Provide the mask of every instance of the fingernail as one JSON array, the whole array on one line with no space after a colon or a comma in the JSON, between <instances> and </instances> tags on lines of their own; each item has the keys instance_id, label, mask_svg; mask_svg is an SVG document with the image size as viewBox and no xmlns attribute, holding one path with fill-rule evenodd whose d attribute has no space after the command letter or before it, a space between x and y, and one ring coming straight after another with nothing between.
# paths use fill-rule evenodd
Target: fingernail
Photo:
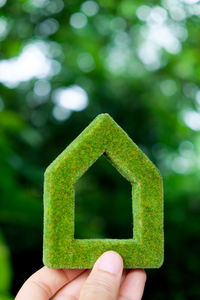
<instances>
[{"instance_id":1,"label":"fingernail","mask_svg":"<svg viewBox=\"0 0 200 300\"><path fill-rule=\"evenodd\" d=\"M105 252L98 260L98 268L104 271L108 272L112 274L118 274L122 268L122 260L119 254L113 251L107 251L109 252Z\"/></svg>"}]
</instances>

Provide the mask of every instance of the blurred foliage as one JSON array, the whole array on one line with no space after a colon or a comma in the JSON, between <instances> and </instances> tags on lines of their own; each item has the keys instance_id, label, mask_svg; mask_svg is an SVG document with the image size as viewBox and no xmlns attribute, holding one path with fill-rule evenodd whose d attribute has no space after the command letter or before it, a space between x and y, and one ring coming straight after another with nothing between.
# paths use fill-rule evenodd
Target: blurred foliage
<instances>
[{"instance_id":1,"label":"blurred foliage","mask_svg":"<svg viewBox=\"0 0 200 300\"><path fill-rule=\"evenodd\" d=\"M200 238L199 239L200 187L200 50L199 27L200 3L196 0L135 1L131 0L116 1L112 0L91 1L69 0L26 0L12 1L0 0L0 196L0 225L2 236L0 240L0 299L8 299L10 292L14 295L27 277L42 265L42 228L43 208L42 199L44 170L48 165L88 124L98 113L108 112L158 167L163 175L165 195L165 263L161 269L148 271L149 277L144 299L200 299L199 268ZM76 234L80 237L122 237L131 235L132 219L130 212L131 198L129 185L104 158L100 158L76 184ZM70 88L72 92L73 87L80 98L57 99L58 89ZM14 276L11 290L10 285L11 264Z\"/></svg>"},{"instance_id":2,"label":"blurred foliage","mask_svg":"<svg viewBox=\"0 0 200 300\"><path fill-rule=\"evenodd\" d=\"M2 236L1 231L0 233L0 299L3 300L8 300L10 299L9 294L11 283L11 267L10 260L9 251Z\"/></svg>"}]
</instances>

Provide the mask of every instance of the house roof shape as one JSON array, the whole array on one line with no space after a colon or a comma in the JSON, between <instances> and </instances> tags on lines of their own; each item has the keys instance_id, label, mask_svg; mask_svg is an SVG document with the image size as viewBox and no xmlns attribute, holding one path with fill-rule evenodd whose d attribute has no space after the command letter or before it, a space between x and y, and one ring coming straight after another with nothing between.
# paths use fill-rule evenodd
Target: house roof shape
<instances>
[{"instance_id":1,"label":"house roof shape","mask_svg":"<svg viewBox=\"0 0 200 300\"><path fill-rule=\"evenodd\" d=\"M163 189L161 176L157 168L130 138L126 133L113 119L108 113L98 115L70 145L53 161L45 171L44 190L44 231L43 254L43 261L45 265L51 268L91 268L99 256L104 252L108 250L113 250L118 252L123 258L125 268L157 268L162 265L164 257L163 207ZM132 210L134 218L133 234L133 238L129 239L74 239L74 217L75 197L74 184L103 153L118 172L129 181L132 187Z\"/></svg>"}]
</instances>

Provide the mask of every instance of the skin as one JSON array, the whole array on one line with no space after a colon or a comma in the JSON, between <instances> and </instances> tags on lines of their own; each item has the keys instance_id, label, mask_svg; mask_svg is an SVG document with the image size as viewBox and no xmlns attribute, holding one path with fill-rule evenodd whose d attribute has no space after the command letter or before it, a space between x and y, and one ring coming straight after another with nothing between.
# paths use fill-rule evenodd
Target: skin
<instances>
[{"instance_id":1,"label":"skin","mask_svg":"<svg viewBox=\"0 0 200 300\"><path fill-rule=\"evenodd\" d=\"M120 255L113 251L107 251L97 260L92 270L87 270L51 269L44 267L35 273L25 282L16 296L15 300L27 300L25 299L34 300L49 300L47 299L56 300L133 300L137 300L142 299L146 278L146 274L144 270L140 269L128 270L123 269L123 261Z\"/></svg>"}]
</instances>

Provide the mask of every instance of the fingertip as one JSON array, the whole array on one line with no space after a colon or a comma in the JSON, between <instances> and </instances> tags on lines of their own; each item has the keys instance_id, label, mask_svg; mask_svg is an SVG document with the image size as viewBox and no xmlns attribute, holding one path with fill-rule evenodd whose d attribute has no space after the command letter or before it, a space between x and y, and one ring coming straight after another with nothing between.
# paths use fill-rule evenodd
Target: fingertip
<instances>
[{"instance_id":1,"label":"fingertip","mask_svg":"<svg viewBox=\"0 0 200 300\"><path fill-rule=\"evenodd\" d=\"M103 253L98 259L95 264L94 268L97 268L103 271L109 272L109 273L113 274L117 274L121 272L122 272L123 266L123 261L122 257L116 252L111 250Z\"/></svg>"},{"instance_id":2,"label":"fingertip","mask_svg":"<svg viewBox=\"0 0 200 300\"><path fill-rule=\"evenodd\" d=\"M145 270L143 269L140 270L142 271L145 282L146 282L147 278L147 274Z\"/></svg>"},{"instance_id":3,"label":"fingertip","mask_svg":"<svg viewBox=\"0 0 200 300\"><path fill-rule=\"evenodd\" d=\"M96 299L94 300L111 299L117 299L118 289L119 291L120 284L123 268L123 261L121 256L116 252L111 250L103 253L97 260L80 293L80 300L86 299L91 300Z\"/></svg>"},{"instance_id":4,"label":"fingertip","mask_svg":"<svg viewBox=\"0 0 200 300\"><path fill-rule=\"evenodd\" d=\"M130 273L134 273L134 275L141 279L143 279L143 280L145 283L147 279L147 275L145 270L140 268L136 269L134 269L130 271Z\"/></svg>"},{"instance_id":5,"label":"fingertip","mask_svg":"<svg viewBox=\"0 0 200 300\"><path fill-rule=\"evenodd\" d=\"M146 279L147 278L146 273L143 269L134 269L129 271L124 281L121 286L119 294L119 300L126 299L124 298L129 298L130 295L134 295L134 299L142 299L142 297L144 290Z\"/></svg>"}]
</instances>

